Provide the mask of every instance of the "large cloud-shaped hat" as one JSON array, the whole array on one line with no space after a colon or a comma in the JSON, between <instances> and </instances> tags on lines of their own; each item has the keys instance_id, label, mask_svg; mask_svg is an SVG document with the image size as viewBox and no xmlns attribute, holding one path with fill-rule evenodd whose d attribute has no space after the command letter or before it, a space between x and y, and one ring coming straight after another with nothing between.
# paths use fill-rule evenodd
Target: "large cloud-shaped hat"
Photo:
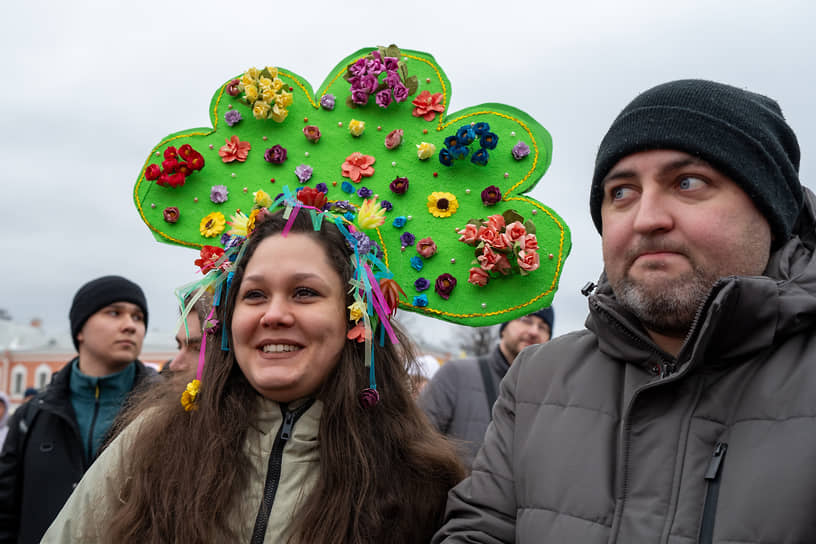
<instances>
[{"instance_id":1,"label":"large cloud-shaped hat","mask_svg":"<svg viewBox=\"0 0 816 544\"><path fill-rule=\"evenodd\" d=\"M446 75L430 54L390 47L360 49L337 64L315 94L305 79L284 68L252 68L224 82L215 92L209 108L212 127L185 129L163 138L150 152L134 186L134 200L140 215L159 241L200 249L219 245L225 233L245 233L250 211L269 195L298 192L304 202L329 207L333 201L349 201L349 219L366 216L359 228L374 242L372 250L393 273L406 295L399 302L400 308L458 323L479 326L508 321L550 305L571 246L569 227L552 209L526 195L545 173L551 161L552 143L549 133L531 116L511 106L492 102L448 113L452 86Z\"/></svg>"}]
</instances>

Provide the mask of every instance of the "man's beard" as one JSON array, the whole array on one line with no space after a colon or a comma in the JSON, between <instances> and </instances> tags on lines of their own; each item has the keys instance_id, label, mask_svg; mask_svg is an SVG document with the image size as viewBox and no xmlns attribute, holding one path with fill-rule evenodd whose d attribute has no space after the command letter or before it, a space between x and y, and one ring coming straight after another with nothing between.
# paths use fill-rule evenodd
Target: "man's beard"
<instances>
[{"instance_id":1,"label":"man's beard","mask_svg":"<svg viewBox=\"0 0 816 544\"><path fill-rule=\"evenodd\" d=\"M646 329L671 337L682 337L687 334L701 305L718 278L699 267L694 267L691 271L681 276L647 284L634 280L627 274L612 287L618 301L638 318Z\"/></svg>"}]
</instances>

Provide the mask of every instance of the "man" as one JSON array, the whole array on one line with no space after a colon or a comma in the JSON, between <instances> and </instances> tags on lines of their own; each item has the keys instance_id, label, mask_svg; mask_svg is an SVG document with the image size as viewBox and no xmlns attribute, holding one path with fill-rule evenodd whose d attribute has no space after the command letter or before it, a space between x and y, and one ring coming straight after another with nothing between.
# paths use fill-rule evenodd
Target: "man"
<instances>
[{"instance_id":1,"label":"man","mask_svg":"<svg viewBox=\"0 0 816 544\"><path fill-rule=\"evenodd\" d=\"M212 306L212 297L205 292L195 303L186 317L186 329L184 323L180 326L176 334L175 339L179 350L175 357L166 364L163 372L168 369L172 372L185 372L197 368L201 346L203 325Z\"/></svg>"},{"instance_id":2,"label":"man","mask_svg":"<svg viewBox=\"0 0 816 544\"><path fill-rule=\"evenodd\" d=\"M7 439L0 456L0 542L38 542L98 453L114 419L131 391L153 373L138 360L147 325L147 304L142 290L135 284L120 276L105 276L85 284L76 293L69 314L72 338L79 355L55 374L47 388L17 410L10 421Z\"/></svg>"},{"instance_id":3,"label":"man","mask_svg":"<svg viewBox=\"0 0 816 544\"><path fill-rule=\"evenodd\" d=\"M38 394L38 390L33 387L29 387L25 389L24 394L23 403L27 402L33 398Z\"/></svg>"},{"instance_id":4,"label":"man","mask_svg":"<svg viewBox=\"0 0 816 544\"><path fill-rule=\"evenodd\" d=\"M602 237L605 272L589 302L588 328L522 353L503 382L492 425L470 477L451 492L446 522L433 542L541 542L622 543L665 542L816 542L816 523L810 510L816 496L816 473L811 469L816 453L816 239L813 194L799 185L799 146L777 103L770 98L711 81L690 80L667 83L644 92L621 112L600 145L590 197L592 217Z\"/></svg>"},{"instance_id":5,"label":"man","mask_svg":"<svg viewBox=\"0 0 816 544\"><path fill-rule=\"evenodd\" d=\"M474 457L481 446L484 435L491 418L491 409L496 398L500 382L523 347L550 341L554 323L554 313L551 307L500 325L500 341L489 354L481 357L452 360L442 366L423 390L419 398L420 405L438 430L459 442L460 455L466 467L470 468Z\"/></svg>"}]
</instances>

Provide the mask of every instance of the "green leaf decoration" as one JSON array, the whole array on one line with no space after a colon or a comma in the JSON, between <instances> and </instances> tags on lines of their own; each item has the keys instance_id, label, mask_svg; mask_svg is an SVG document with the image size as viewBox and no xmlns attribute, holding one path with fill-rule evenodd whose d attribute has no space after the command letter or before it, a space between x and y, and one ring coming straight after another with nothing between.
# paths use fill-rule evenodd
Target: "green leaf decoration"
<instances>
[{"instance_id":1,"label":"green leaf decoration","mask_svg":"<svg viewBox=\"0 0 816 544\"><path fill-rule=\"evenodd\" d=\"M406 86L417 92L402 102L392 101L385 109L378 105L372 93L366 105L352 104L349 67L378 48L361 49L338 62L315 92L305 78L278 66L278 76L293 99L284 122L255 118L251 108L241 97L228 94L229 83L243 74L228 79L215 91L209 107L211 127L187 129L170 134L152 147L136 180L133 195L136 209L157 240L196 249L206 245L220 246L220 235L207 238L200 234L200 224L207 215L219 211L227 221L239 210L247 214L253 209L253 193L262 189L273 198L287 186L291 190L326 183L328 200L348 200L358 206L365 200L355 193L364 186L393 205L381 227L365 232L384 249L384 260L407 295L399 308L465 325L482 326L508 321L550 305L572 243L568 226L555 211L526 194L540 181L551 163L552 141L546 129L528 114L509 105L488 103L448 112L452 87L448 77L430 54L390 46L381 50L388 56L399 54L396 72ZM459 241L460 233L471 220L471 229L495 215L518 221L538 240L539 267L525 275L492 273L486 286L469 283L469 270L474 266L474 246ZM466 157L446 166L438 159L447 139L463 127L486 123L498 140L484 166L470 161L481 145L477 136ZM188 174L178 186L159 185L151 178L164 160L168 147L180 148L187 144L204 158L204 167ZM355 183L342 175L342 163L355 151L375 158L373 174ZM232 137L252 145L244 162L223 162L218 152ZM438 97L442 111L429 120L413 114L415 101L426 91ZM410 265L411 258L419 255L415 243L429 236L437 244L437 254L423 260L421 272ZM458 282L447 300L434 292L435 279L444 273L451 273ZM276 145L286 148L288 158L280 165L264 160L265 151ZM502 200L489 206L482 202L481 192L489 186L499 186ZM409 178L409 189L403 194L393 194L388 185L397 177ZM385 148L385 137L398 128L403 131L402 143L394 149ZM302 185L294 172L300 164L312 167L312 177ZM210 197L213 186L226 186L227 200L216 204ZM418 159L418 145L431 143L436 149L428 160ZM365 131L357 138L348 131L352 119L365 122ZM436 217L429 210L429 202L439 201L434 209L457 209L448 217ZM321 138L316 143L304 137L305 126L318 126ZM529 154L517 160L512 151L520 141L529 148ZM420 277L430 280L431 288L420 294L413 284ZM179 208L177 222L165 221L165 208ZM329 94L335 97L334 109L321 108L321 98ZM237 111L243 120L229 127L225 114ZM391 223L399 216L406 217L405 227L397 228ZM403 245L405 232L413 235L414 244ZM502 253L515 260L519 247ZM343 191L344 181L354 187L352 195ZM413 299L419 295L427 296L427 306ZM447 198L433 193L450 193L456 203ZM385 73L378 76L378 88L384 83Z\"/></svg>"}]
</instances>

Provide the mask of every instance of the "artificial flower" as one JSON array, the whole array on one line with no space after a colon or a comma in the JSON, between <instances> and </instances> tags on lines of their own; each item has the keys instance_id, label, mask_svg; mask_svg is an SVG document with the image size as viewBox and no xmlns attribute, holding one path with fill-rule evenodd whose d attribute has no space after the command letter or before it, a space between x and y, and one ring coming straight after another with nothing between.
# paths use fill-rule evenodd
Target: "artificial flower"
<instances>
[{"instance_id":1,"label":"artificial flower","mask_svg":"<svg viewBox=\"0 0 816 544\"><path fill-rule=\"evenodd\" d=\"M202 274L206 274L210 270L214 268L216 263L224 254L224 250L221 248L216 246L204 245L200 251L200 258L195 260L194 264L200 268Z\"/></svg>"},{"instance_id":2,"label":"artificial flower","mask_svg":"<svg viewBox=\"0 0 816 544\"><path fill-rule=\"evenodd\" d=\"M270 105L266 102L262 100L259 100L254 103L252 110L253 116L257 119L263 120L269 118L270 109Z\"/></svg>"},{"instance_id":3,"label":"artificial flower","mask_svg":"<svg viewBox=\"0 0 816 544\"><path fill-rule=\"evenodd\" d=\"M321 97L320 101L320 105L326 110L332 111L335 107L335 96L332 94L326 94Z\"/></svg>"},{"instance_id":4,"label":"artificial flower","mask_svg":"<svg viewBox=\"0 0 816 544\"><path fill-rule=\"evenodd\" d=\"M428 304L428 300L427 295L423 294L419 295L414 296L412 302L414 306L421 307L426 307Z\"/></svg>"},{"instance_id":5,"label":"artificial flower","mask_svg":"<svg viewBox=\"0 0 816 544\"><path fill-rule=\"evenodd\" d=\"M231 216L231 221L226 223L233 227L226 233L233 236L240 236L247 237L247 227L248 217L244 214L239 211Z\"/></svg>"},{"instance_id":6,"label":"artificial flower","mask_svg":"<svg viewBox=\"0 0 816 544\"><path fill-rule=\"evenodd\" d=\"M385 221L385 210L377 204L376 199L367 200L369 199L363 201L363 202L359 209L357 216L357 225L363 230L376 228L382 225Z\"/></svg>"},{"instance_id":7,"label":"artificial flower","mask_svg":"<svg viewBox=\"0 0 816 544\"><path fill-rule=\"evenodd\" d=\"M245 98L248 103L253 104L257 101L259 93L257 86L254 84L249 84L244 86L244 94Z\"/></svg>"},{"instance_id":8,"label":"artificial flower","mask_svg":"<svg viewBox=\"0 0 816 544\"><path fill-rule=\"evenodd\" d=\"M351 92L351 96L353 104L358 105L366 105L369 98L369 94L367 90L363 88L356 88L352 87Z\"/></svg>"},{"instance_id":9,"label":"artificial flower","mask_svg":"<svg viewBox=\"0 0 816 544\"><path fill-rule=\"evenodd\" d=\"M270 112L270 116L276 123L281 123L285 120L288 115L288 110L285 106L281 106L277 101Z\"/></svg>"},{"instance_id":10,"label":"artificial flower","mask_svg":"<svg viewBox=\"0 0 816 544\"><path fill-rule=\"evenodd\" d=\"M246 230L247 232L247 237L251 236L255 229L257 225L261 223L266 216L268 216L268 211L264 208L254 208L247 218Z\"/></svg>"},{"instance_id":11,"label":"artificial flower","mask_svg":"<svg viewBox=\"0 0 816 544\"><path fill-rule=\"evenodd\" d=\"M421 277L414 281L414 286L417 292L421 292L427 290L430 286L430 282L427 278Z\"/></svg>"},{"instance_id":12,"label":"artificial flower","mask_svg":"<svg viewBox=\"0 0 816 544\"><path fill-rule=\"evenodd\" d=\"M180 214L178 207L168 207L163 210L163 216L164 220L168 223L175 223L178 221Z\"/></svg>"},{"instance_id":13,"label":"artificial flower","mask_svg":"<svg viewBox=\"0 0 816 544\"><path fill-rule=\"evenodd\" d=\"M490 185L484 189L481 193L481 197L482 201L485 206L491 206L497 204L501 200L502 196L499 187L494 185Z\"/></svg>"},{"instance_id":14,"label":"artificial flower","mask_svg":"<svg viewBox=\"0 0 816 544\"><path fill-rule=\"evenodd\" d=\"M204 165L204 159L202 155L197 151L193 151L187 161L188 166L194 171L198 171L202 169Z\"/></svg>"},{"instance_id":15,"label":"artificial flower","mask_svg":"<svg viewBox=\"0 0 816 544\"><path fill-rule=\"evenodd\" d=\"M417 256L413 256L410 260L410 266L417 271L421 271L424 267L424 263L421 257Z\"/></svg>"},{"instance_id":16,"label":"artificial flower","mask_svg":"<svg viewBox=\"0 0 816 544\"><path fill-rule=\"evenodd\" d=\"M404 297L407 296L397 282L392 279L383 278L379 280L380 289L384 297L392 316L396 313L400 297L400 295Z\"/></svg>"},{"instance_id":17,"label":"artificial flower","mask_svg":"<svg viewBox=\"0 0 816 544\"><path fill-rule=\"evenodd\" d=\"M356 341L359 343L365 342L367 334L364 323L357 323L347 334L347 339Z\"/></svg>"},{"instance_id":18,"label":"artificial flower","mask_svg":"<svg viewBox=\"0 0 816 544\"><path fill-rule=\"evenodd\" d=\"M308 125L303 128L303 133L306 138L310 141L314 143L318 143L321 137L321 133L318 127L314 125Z\"/></svg>"},{"instance_id":19,"label":"artificial flower","mask_svg":"<svg viewBox=\"0 0 816 544\"><path fill-rule=\"evenodd\" d=\"M295 175L299 178L300 183L306 183L312 177L313 171L312 167L305 164L301 164L296 167L294 171Z\"/></svg>"},{"instance_id":20,"label":"artificial flower","mask_svg":"<svg viewBox=\"0 0 816 544\"><path fill-rule=\"evenodd\" d=\"M392 89L395 102L404 102L408 97L411 93L410 89L400 82L396 82Z\"/></svg>"},{"instance_id":21,"label":"artificial flower","mask_svg":"<svg viewBox=\"0 0 816 544\"><path fill-rule=\"evenodd\" d=\"M365 123L366 122L354 119L351 119L348 125L349 130L352 136L357 137L361 136L365 129Z\"/></svg>"},{"instance_id":22,"label":"artificial flower","mask_svg":"<svg viewBox=\"0 0 816 544\"><path fill-rule=\"evenodd\" d=\"M201 235L208 238L217 236L225 229L225 220L224 215L220 212L213 212L202 218L199 229Z\"/></svg>"},{"instance_id":23,"label":"artificial flower","mask_svg":"<svg viewBox=\"0 0 816 544\"><path fill-rule=\"evenodd\" d=\"M490 127L488 123L484 122L480 122L473 125L473 129L476 136L481 136L486 133L490 131Z\"/></svg>"},{"instance_id":24,"label":"artificial flower","mask_svg":"<svg viewBox=\"0 0 816 544\"><path fill-rule=\"evenodd\" d=\"M178 169L179 162L177 158L174 157L169 159L162 161L162 171L169 174L173 173Z\"/></svg>"},{"instance_id":25,"label":"artificial flower","mask_svg":"<svg viewBox=\"0 0 816 544\"><path fill-rule=\"evenodd\" d=\"M259 190L253 193L253 197L255 206L267 208L272 205L272 199L269 194L262 190Z\"/></svg>"},{"instance_id":26,"label":"artificial flower","mask_svg":"<svg viewBox=\"0 0 816 544\"><path fill-rule=\"evenodd\" d=\"M397 228L401 228L405 226L407 220L405 216L398 216L393 220L392 225Z\"/></svg>"},{"instance_id":27,"label":"artificial flower","mask_svg":"<svg viewBox=\"0 0 816 544\"><path fill-rule=\"evenodd\" d=\"M369 177L373 175L376 170L372 167L376 159L372 156L364 155L359 152L354 152L346 158L341 168L343 177L349 178L354 182L358 184L363 177Z\"/></svg>"},{"instance_id":28,"label":"artificial flower","mask_svg":"<svg viewBox=\"0 0 816 544\"><path fill-rule=\"evenodd\" d=\"M479 267L472 267L469 271L469 276L467 281L474 285L481 286L485 286L489 281L489 274Z\"/></svg>"},{"instance_id":29,"label":"artificial flower","mask_svg":"<svg viewBox=\"0 0 816 544\"><path fill-rule=\"evenodd\" d=\"M229 139L225 139L226 144L220 148L219 155L224 163L232 162L236 160L240 162L246 161L249 152L251 148L251 144L248 142L241 142L237 135L233 135Z\"/></svg>"},{"instance_id":30,"label":"artificial flower","mask_svg":"<svg viewBox=\"0 0 816 544\"><path fill-rule=\"evenodd\" d=\"M397 148L402 142L404 133L403 129L395 129L388 134L385 138L384 144L387 149L392 150Z\"/></svg>"},{"instance_id":31,"label":"artificial flower","mask_svg":"<svg viewBox=\"0 0 816 544\"><path fill-rule=\"evenodd\" d=\"M409 187L409 179L406 177L396 177L389 185L390 190L396 194L400 195L405 194Z\"/></svg>"},{"instance_id":32,"label":"artificial flower","mask_svg":"<svg viewBox=\"0 0 816 544\"><path fill-rule=\"evenodd\" d=\"M145 178L150 181L157 180L160 176L162 172L159 166L155 164L150 164L145 170Z\"/></svg>"},{"instance_id":33,"label":"artificial flower","mask_svg":"<svg viewBox=\"0 0 816 544\"><path fill-rule=\"evenodd\" d=\"M490 245L485 245L482 249L482 255L477 255L477 260L483 270L490 271L494 269L496 265L499 260L499 254L493 251Z\"/></svg>"},{"instance_id":34,"label":"artificial flower","mask_svg":"<svg viewBox=\"0 0 816 544\"><path fill-rule=\"evenodd\" d=\"M256 67L252 67L247 70L245 74L249 76L252 80L253 81L257 81L260 77L260 69L259 71Z\"/></svg>"},{"instance_id":35,"label":"artificial flower","mask_svg":"<svg viewBox=\"0 0 816 544\"><path fill-rule=\"evenodd\" d=\"M228 197L228 188L224 185L216 185L211 187L210 200L214 203L219 204L227 201Z\"/></svg>"},{"instance_id":36,"label":"artificial flower","mask_svg":"<svg viewBox=\"0 0 816 544\"><path fill-rule=\"evenodd\" d=\"M453 157L451 153L447 148L442 148L439 153L439 159L440 163L446 166L452 166L453 161Z\"/></svg>"},{"instance_id":37,"label":"artificial flower","mask_svg":"<svg viewBox=\"0 0 816 544\"><path fill-rule=\"evenodd\" d=\"M482 134L479 140L482 147L486 149L495 149L497 145L498 140L498 136L490 131L486 133Z\"/></svg>"},{"instance_id":38,"label":"artificial flower","mask_svg":"<svg viewBox=\"0 0 816 544\"><path fill-rule=\"evenodd\" d=\"M402 247L413 246L415 241L415 236L410 232L405 232L400 235L400 240Z\"/></svg>"},{"instance_id":39,"label":"artificial flower","mask_svg":"<svg viewBox=\"0 0 816 544\"><path fill-rule=\"evenodd\" d=\"M240 93L239 89L240 79L233 79L227 84L226 88L226 92L231 96L235 97Z\"/></svg>"},{"instance_id":40,"label":"artificial flower","mask_svg":"<svg viewBox=\"0 0 816 544\"><path fill-rule=\"evenodd\" d=\"M417 253L426 259L430 258L437 253L437 246L431 237L426 237L416 242L416 247Z\"/></svg>"},{"instance_id":41,"label":"artificial flower","mask_svg":"<svg viewBox=\"0 0 816 544\"><path fill-rule=\"evenodd\" d=\"M240 112L236 110L230 110L225 113L224 118L227 125L231 127L238 123L242 120L242 116Z\"/></svg>"},{"instance_id":42,"label":"artificial flower","mask_svg":"<svg viewBox=\"0 0 816 544\"><path fill-rule=\"evenodd\" d=\"M178 155L184 160L188 160L192 157L194 153L196 153L190 144L183 144L178 150Z\"/></svg>"},{"instance_id":43,"label":"artificial flower","mask_svg":"<svg viewBox=\"0 0 816 544\"><path fill-rule=\"evenodd\" d=\"M349 312L349 319L356 323L364 316L366 309L366 305L360 298L348 306Z\"/></svg>"},{"instance_id":44,"label":"artificial flower","mask_svg":"<svg viewBox=\"0 0 816 544\"><path fill-rule=\"evenodd\" d=\"M344 181L341 185L341 190L347 194L351 194L355 192L354 187L350 182Z\"/></svg>"},{"instance_id":45,"label":"artificial flower","mask_svg":"<svg viewBox=\"0 0 816 544\"><path fill-rule=\"evenodd\" d=\"M386 200L382 200L379 205L388 212L392 210L394 208L393 207L392 203Z\"/></svg>"},{"instance_id":46,"label":"artificial flower","mask_svg":"<svg viewBox=\"0 0 816 544\"><path fill-rule=\"evenodd\" d=\"M393 100L392 93L391 89L386 88L380 91L375 94L375 102L379 107L383 108L387 108Z\"/></svg>"},{"instance_id":47,"label":"artificial flower","mask_svg":"<svg viewBox=\"0 0 816 544\"><path fill-rule=\"evenodd\" d=\"M283 147L279 145L275 145L271 148L267 149L264 154L264 159L268 162L275 164L282 164L286 160L287 156L287 150Z\"/></svg>"},{"instance_id":48,"label":"artificial flower","mask_svg":"<svg viewBox=\"0 0 816 544\"><path fill-rule=\"evenodd\" d=\"M539 249L537 239L535 234L527 234L521 238L517 241L522 249L529 251L534 251Z\"/></svg>"},{"instance_id":49,"label":"artificial flower","mask_svg":"<svg viewBox=\"0 0 816 544\"><path fill-rule=\"evenodd\" d=\"M432 156L435 152L436 148L434 144L426 142L419 143L421 144L416 144L417 148L417 153L419 160L426 160Z\"/></svg>"},{"instance_id":50,"label":"artificial flower","mask_svg":"<svg viewBox=\"0 0 816 544\"><path fill-rule=\"evenodd\" d=\"M321 183L316 184L315 189L320 192L326 194L328 193L328 187L326 183L321 182Z\"/></svg>"},{"instance_id":51,"label":"artificial flower","mask_svg":"<svg viewBox=\"0 0 816 544\"><path fill-rule=\"evenodd\" d=\"M486 165L489 159L489 154L486 149L482 148L475 152L471 158L471 162L482 166Z\"/></svg>"},{"instance_id":52,"label":"artificial flower","mask_svg":"<svg viewBox=\"0 0 816 544\"><path fill-rule=\"evenodd\" d=\"M169 147L165 149L163 155L165 159L177 159L178 155L176 148L173 146L167 146Z\"/></svg>"},{"instance_id":53,"label":"artificial flower","mask_svg":"<svg viewBox=\"0 0 816 544\"><path fill-rule=\"evenodd\" d=\"M520 141L514 145L511 151L512 155L515 160L520 160L524 158L530 154L530 147L525 143Z\"/></svg>"},{"instance_id":54,"label":"artificial flower","mask_svg":"<svg viewBox=\"0 0 816 544\"><path fill-rule=\"evenodd\" d=\"M518 255L517 262L521 274L525 275L537 269L540 264L539 254L535 251L521 250Z\"/></svg>"},{"instance_id":55,"label":"artificial flower","mask_svg":"<svg viewBox=\"0 0 816 544\"><path fill-rule=\"evenodd\" d=\"M414 106L412 114L415 117L421 117L426 121L432 121L435 117L437 113L441 114L444 110L444 105L442 104L443 94L439 93L432 94L427 90L423 90L412 102Z\"/></svg>"},{"instance_id":56,"label":"artificial flower","mask_svg":"<svg viewBox=\"0 0 816 544\"><path fill-rule=\"evenodd\" d=\"M499 214L494 214L496 215L489 216L487 220L487 226L491 227L497 231L500 231L505 228L505 220L503 216Z\"/></svg>"},{"instance_id":57,"label":"artificial flower","mask_svg":"<svg viewBox=\"0 0 816 544\"><path fill-rule=\"evenodd\" d=\"M437 277L435 284L435 291L442 299L448 300L457 283L457 279L448 273L444 273Z\"/></svg>"},{"instance_id":58,"label":"artificial flower","mask_svg":"<svg viewBox=\"0 0 816 544\"><path fill-rule=\"evenodd\" d=\"M357 195L362 198L369 198L373 195L373 191L370 189L366 187L361 187L361 188L357 190Z\"/></svg>"},{"instance_id":59,"label":"artificial flower","mask_svg":"<svg viewBox=\"0 0 816 544\"><path fill-rule=\"evenodd\" d=\"M353 231L349 233L355 241L353 245L350 240L346 239L346 244L354 251L360 255L364 255L370 252L372 243L370 238L364 233L360 231Z\"/></svg>"},{"instance_id":60,"label":"artificial flower","mask_svg":"<svg viewBox=\"0 0 816 544\"><path fill-rule=\"evenodd\" d=\"M493 246L496 239L500 237L501 235L497 230L489 226L482 226L478 228L478 233L477 237L479 241L484 243L490 246Z\"/></svg>"},{"instance_id":61,"label":"artificial flower","mask_svg":"<svg viewBox=\"0 0 816 544\"><path fill-rule=\"evenodd\" d=\"M380 402L380 394L376 389L372 388L364 388L359 394L359 401L363 409L370 410Z\"/></svg>"},{"instance_id":62,"label":"artificial flower","mask_svg":"<svg viewBox=\"0 0 816 544\"><path fill-rule=\"evenodd\" d=\"M527 233L526 229L522 223L518 221L516 221L507 225L505 231L511 242L515 242L525 236Z\"/></svg>"},{"instance_id":63,"label":"artificial flower","mask_svg":"<svg viewBox=\"0 0 816 544\"><path fill-rule=\"evenodd\" d=\"M186 388L181 397L181 403L185 411L191 411L197 409L195 402L200 390L200 380L194 379L187 384Z\"/></svg>"},{"instance_id":64,"label":"artificial flower","mask_svg":"<svg viewBox=\"0 0 816 544\"><path fill-rule=\"evenodd\" d=\"M469 244L475 244L478 239L478 233L476 225L469 223L464 228L457 231L460 235L459 241Z\"/></svg>"},{"instance_id":65,"label":"artificial flower","mask_svg":"<svg viewBox=\"0 0 816 544\"><path fill-rule=\"evenodd\" d=\"M466 146L472 144L476 137L475 131L473 126L467 124L459 128L456 135L459 141L459 144Z\"/></svg>"},{"instance_id":66,"label":"artificial flower","mask_svg":"<svg viewBox=\"0 0 816 544\"><path fill-rule=\"evenodd\" d=\"M321 211L328 201L325 193L315 188L309 187L308 186L297 192L297 199L305 205L311 206Z\"/></svg>"},{"instance_id":67,"label":"artificial flower","mask_svg":"<svg viewBox=\"0 0 816 544\"><path fill-rule=\"evenodd\" d=\"M430 213L436 217L442 218L450 216L456 212L458 208L458 201L454 194L446 192L433 192L428 197L427 206Z\"/></svg>"}]
</instances>

